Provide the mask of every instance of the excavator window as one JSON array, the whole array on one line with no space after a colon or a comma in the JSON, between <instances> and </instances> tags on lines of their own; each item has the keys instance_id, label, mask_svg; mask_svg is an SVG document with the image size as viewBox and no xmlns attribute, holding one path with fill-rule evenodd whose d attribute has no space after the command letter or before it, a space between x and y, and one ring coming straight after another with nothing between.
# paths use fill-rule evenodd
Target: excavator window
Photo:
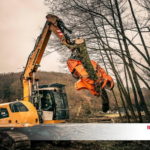
<instances>
[{"instance_id":1,"label":"excavator window","mask_svg":"<svg viewBox=\"0 0 150 150\"><path fill-rule=\"evenodd\" d=\"M17 103L13 103L9 104L10 108L12 112L24 112L28 111L27 107L23 104L20 102L15 102Z\"/></svg>"},{"instance_id":2,"label":"excavator window","mask_svg":"<svg viewBox=\"0 0 150 150\"><path fill-rule=\"evenodd\" d=\"M0 119L6 118L9 117L9 114L6 108L0 108Z\"/></svg>"},{"instance_id":3,"label":"excavator window","mask_svg":"<svg viewBox=\"0 0 150 150\"><path fill-rule=\"evenodd\" d=\"M54 111L54 106L55 108L54 104L55 106L53 98L50 91L48 90L43 90L41 91L40 92L41 100L42 106L41 106L43 110L48 111L49 110L50 111Z\"/></svg>"}]
</instances>

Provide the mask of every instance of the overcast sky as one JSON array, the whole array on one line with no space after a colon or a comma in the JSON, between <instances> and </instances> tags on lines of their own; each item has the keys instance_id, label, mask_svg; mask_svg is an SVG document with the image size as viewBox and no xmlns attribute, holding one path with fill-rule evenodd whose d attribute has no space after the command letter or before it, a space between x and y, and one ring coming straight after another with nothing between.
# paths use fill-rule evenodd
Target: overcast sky
<instances>
[{"instance_id":1,"label":"overcast sky","mask_svg":"<svg viewBox=\"0 0 150 150\"><path fill-rule=\"evenodd\" d=\"M0 73L14 72L18 72L22 71L24 66L25 66L27 59L30 53L33 49L35 42L35 40L40 33L41 29L44 25L46 20L45 17L48 11L48 9L44 4L44 0L1 0L0 9L0 63ZM42 59L40 70L51 71L61 71L59 68L59 56L56 52L52 54L47 56Z\"/></svg>"}]
</instances>

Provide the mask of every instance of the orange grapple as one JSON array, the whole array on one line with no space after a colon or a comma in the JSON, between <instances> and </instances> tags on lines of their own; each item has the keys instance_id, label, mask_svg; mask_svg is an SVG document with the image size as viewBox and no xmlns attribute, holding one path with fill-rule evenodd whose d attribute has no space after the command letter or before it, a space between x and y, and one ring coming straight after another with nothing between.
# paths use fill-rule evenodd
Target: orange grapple
<instances>
[{"instance_id":1,"label":"orange grapple","mask_svg":"<svg viewBox=\"0 0 150 150\"><path fill-rule=\"evenodd\" d=\"M91 94L96 96L100 96L101 93L99 92L104 88L106 88L110 90L114 87L114 82L111 76L108 75L105 71L105 70L100 67L95 61L91 60L91 63L95 71L98 78L99 79L95 80L90 79L88 74L86 70L83 66L82 62L80 60L72 59L68 59L67 63L69 70L72 74L74 78L78 79L78 80L75 84L75 88L78 90L85 89L89 90ZM98 88L96 87L100 87L99 90L97 90Z\"/></svg>"}]
</instances>

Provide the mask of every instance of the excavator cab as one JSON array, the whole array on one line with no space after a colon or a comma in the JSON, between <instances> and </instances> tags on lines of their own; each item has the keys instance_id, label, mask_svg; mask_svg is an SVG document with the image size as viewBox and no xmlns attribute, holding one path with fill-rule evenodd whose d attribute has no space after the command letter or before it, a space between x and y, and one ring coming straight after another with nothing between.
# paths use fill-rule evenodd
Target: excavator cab
<instances>
[{"instance_id":1,"label":"excavator cab","mask_svg":"<svg viewBox=\"0 0 150 150\"><path fill-rule=\"evenodd\" d=\"M34 90L32 96L31 101L36 108L38 112L39 118L41 123L51 123L56 120L64 120L69 119L69 111L68 107L67 96L65 90L65 85L57 83L49 85L42 85L38 86L38 89Z\"/></svg>"}]
</instances>

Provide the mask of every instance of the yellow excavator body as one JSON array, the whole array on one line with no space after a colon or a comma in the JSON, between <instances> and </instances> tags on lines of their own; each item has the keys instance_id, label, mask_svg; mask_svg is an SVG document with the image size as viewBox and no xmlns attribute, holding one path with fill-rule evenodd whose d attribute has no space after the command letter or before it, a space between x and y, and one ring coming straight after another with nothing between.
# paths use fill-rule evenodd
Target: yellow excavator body
<instances>
[{"instance_id":1,"label":"yellow excavator body","mask_svg":"<svg viewBox=\"0 0 150 150\"><path fill-rule=\"evenodd\" d=\"M0 122L0 126L7 127L20 127L31 126L39 124L39 121L37 111L33 105L33 104L27 101L17 101L13 102L7 103L2 103L0 106L1 114L0 118L1 116Z\"/></svg>"},{"instance_id":2,"label":"yellow excavator body","mask_svg":"<svg viewBox=\"0 0 150 150\"><path fill-rule=\"evenodd\" d=\"M5 103L0 104L0 112L1 110L0 117L0 127L28 127L40 124L39 119L39 117L36 109L32 103L27 101L13 101L15 102ZM43 123L46 124L59 123L66 122L63 120L44 120Z\"/></svg>"}]
</instances>

